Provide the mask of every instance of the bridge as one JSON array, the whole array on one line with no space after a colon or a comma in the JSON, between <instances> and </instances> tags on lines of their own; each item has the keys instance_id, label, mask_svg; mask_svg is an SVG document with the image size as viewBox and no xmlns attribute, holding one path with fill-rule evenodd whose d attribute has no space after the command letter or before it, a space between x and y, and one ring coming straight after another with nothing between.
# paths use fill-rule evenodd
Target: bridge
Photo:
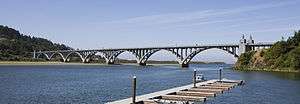
<instances>
[{"instance_id":1,"label":"bridge","mask_svg":"<svg viewBox=\"0 0 300 104\"><path fill-rule=\"evenodd\" d=\"M242 53L263 48L267 48L271 47L274 43L259 42L261 43L255 43L251 35L248 41L243 35L241 39L238 44L227 44L205 45L184 46L164 47L157 47L135 48L126 48L108 49L104 49L82 50L68 50L46 51L40 51L36 52L36 51L32 52L33 54L33 58L39 58L44 57L48 60L52 60L56 54L62 58L63 62L69 62L71 57L74 56L80 57L80 58L83 63L89 63L92 57L93 56L97 54L104 58L107 64L115 64L115 62L117 58L120 54L124 52L128 52L132 54L136 57L136 62L140 65L144 66L149 58L155 53L162 50L165 50L172 54L176 56L176 59L178 63L181 67L187 67L189 66L189 62L199 53L209 49L214 49L212 48L223 50L228 53L233 55L235 57L239 57Z\"/></svg>"}]
</instances>

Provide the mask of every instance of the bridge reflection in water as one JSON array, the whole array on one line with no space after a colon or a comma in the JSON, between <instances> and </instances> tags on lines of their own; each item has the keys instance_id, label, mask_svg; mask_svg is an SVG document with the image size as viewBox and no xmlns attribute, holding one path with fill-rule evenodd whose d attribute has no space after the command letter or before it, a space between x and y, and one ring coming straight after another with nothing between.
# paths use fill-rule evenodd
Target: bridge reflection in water
<instances>
[{"instance_id":1,"label":"bridge reflection in water","mask_svg":"<svg viewBox=\"0 0 300 104\"><path fill-rule=\"evenodd\" d=\"M176 56L176 59L178 63L182 67L187 67L189 66L189 62L199 53L206 50L215 48L223 50L231 54L235 57L239 57L241 54L249 51L256 50L262 48L267 48L271 47L274 43L268 43L264 42L258 43L254 43L254 41L250 35L250 40L246 40L243 36L239 43L240 44L228 44L206 45L187 46L165 47L158 47L136 48L127 48L109 49L105 49L83 50L66 50L48 51L44 51L32 52L33 54L33 58L39 58L43 56L48 60L52 60L55 55L59 55L63 60L65 62L69 62L72 55L76 55L79 56L82 62L85 63L89 62L94 55L98 54L103 58L104 58L107 64L114 64L117 58L120 54L124 52L128 52L132 54L136 57L136 60L139 65L146 65L147 60L155 53L162 50L165 50L172 54Z\"/></svg>"}]
</instances>

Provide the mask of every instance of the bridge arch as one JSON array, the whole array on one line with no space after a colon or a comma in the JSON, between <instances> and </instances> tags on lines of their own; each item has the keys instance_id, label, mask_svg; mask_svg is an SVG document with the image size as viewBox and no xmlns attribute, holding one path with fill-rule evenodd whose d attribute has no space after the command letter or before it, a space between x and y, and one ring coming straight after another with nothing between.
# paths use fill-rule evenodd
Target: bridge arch
<instances>
[{"instance_id":1,"label":"bridge arch","mask_svg":"<svg viewBox=\"0 0 300 104\"><path fill-rule=\"evenodd\" d=\"M36 57L37 58L41 58L41 56L43 56L47 59L45 60L50 60L49 56L47 56L49 55L43 52L39 53L38 54Z\"/></svg>"},{"instance_id":2,"label":"bridge arch","mask_svg":"<svg viewBox=\"0 0 300 104\"><path fill-rule=\"evenodd\" d=\"M109 64L114 63L115 63L115 62L120 55L124 53L129 53L132 57L133 55L137 63L139 62L139 57L134 51L128 50L121 50L119 51L118 51L111 55L108 59L108 63L111 63Z\"/></svg>"},{"instance_id":3,"label":"bridge arch","mask_svg":"<svg viewBox=\"0 0 300 104\"><path fill-rule=\"evenodd\" d=\"M93 56L97 55L101 56L98 58L103 58L107 63L108 59L105 54L105 53L98 51L96 52L92 52L88 54L85 58L86 61L89 62Z\"/></svg>"},{"instance_id":4,"label":"bridge arch","mask_svg":"<svg viewBox=\"0 0 300 104\"><path fill-rule=\"evenodd\" d=\"M70 61L70 57L71 55L75 55L79 56L79 57L83 63L84 61L85 63L85 60L83 56L83 55L78 52L74 51L75 52L70 52L70 53L66 55L65 60L66 62Z\"/></svg>"},{"instance_id":5,"label":"bridge arch","mask_svg":"<svg viewBox=\"0 0 300 104\"><path fill-rule=\"evenodd\" d=\"M226 47L228 48L222 47L211 47L209 48L199 49L195 51L194 51L187 56L183 61L184 64L189 64L189 63L194 57L200 53L208 50L215 49L221 50L228 53L232 55L236 58L239 57L236 52L236 49L238 48L230 47Z\"/></svg>"},{"instance_id":6,"label":"bridge arch","mask_svg":"<svg viewBox=\"0 0 300 104\"><path fill-rule=\"evenodd\" d=\"M171 54L176 56L176 60L180 65L181 61L180 59L181 55L173 50L169 49L153 49L155 50L150 50L150 52L148 52L143 56L140 58L139 63L139 64L146 65L146 63L151 56L156 53L161 51L165 51Z\"/></svg>"},{"instance_id":7,"label":"bridge arch","mask_svg":"<svg viewBox=\"0 0 300 104\"><path fill-rule=\"evenodd\" d=\"M54 53L50 55L49 60L52 60L56 54L57 55L61 57L60 58L64 61L66 61L66 59L62 53L58 52L54 52Z\"/></svg>"}]
</instances>

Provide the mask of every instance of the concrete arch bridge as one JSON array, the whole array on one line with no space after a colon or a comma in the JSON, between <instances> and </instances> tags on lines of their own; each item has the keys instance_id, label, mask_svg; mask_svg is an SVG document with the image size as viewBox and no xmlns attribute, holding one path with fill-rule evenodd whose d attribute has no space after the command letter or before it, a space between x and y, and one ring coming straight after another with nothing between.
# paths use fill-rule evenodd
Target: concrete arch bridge
<instances>
[{"instance_id":1,"label":"concrete arch bridge","mask_svg":"<svg viewBox=\"0 0 300 104\"><path fill-rule=\"evenodd\" d=\"M32 52L33 54L33 58L39 58L44 57L48 60L52 60L55 55L57 55L61 57L64 62L68 62L72 56L76 56L80 58L83 63L89 62L91 59L91 57L97 54L104 58L107 64L114 64L117 58L120 54L124 52L128 52L134 55L136 59L136 62L140 65L146 65L148 59L155 53L162 50L165 50L177 57L176 58L178 63L181 67L188 67L190 62L197 54L209 49L213 49L214 48L222 50L231 54L235 57L239 57L242 53L244 53L248 51L254 50L262 48L267 48L271 47L274 43L254 43L254 42L251 37L248 41L242 37L242 38L239 43L240 44L229 44L207 45L186 46L166 47L158 47L136 48L127 48L109 49L105 49L83 50L66 50L48 51L44 51Z\"/></svg>"}]
</instances>

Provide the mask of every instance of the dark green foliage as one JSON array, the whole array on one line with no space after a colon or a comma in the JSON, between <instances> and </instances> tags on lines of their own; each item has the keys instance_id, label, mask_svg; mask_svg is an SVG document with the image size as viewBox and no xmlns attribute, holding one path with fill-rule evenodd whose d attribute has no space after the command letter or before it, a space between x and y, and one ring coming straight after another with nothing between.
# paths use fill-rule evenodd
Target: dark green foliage
<instances>
[{"instance_id":1,"label":"dark green foliage","mask_svg":"<svg viewBox=\"0 0 300 104\"><path fill-rule=\"evenodd\" d=\"M275 43L266 53L265 55L267 60L277 59L278 58L283 54L284 54L288 52L288 47L286 46L288 46L287 42L283 41L278 41L280 42Z\"/></svg>"},{"instance_id":2,"label":"dark green foliage","mask_svg":"<svg viewBox=\"0 0 300 104\"><path fill-rule=\"evenodd\" d=\"M252 52L248 52L243 54L239 57L238 62L242 62L239 64L243 66L249 65L252 57L255 52L256 51L250 51Z\"/></svg>"},{"instance_id":3,"label":"dark green foliage","mask_svg":"<svg viewBox=\"0 0 300 104\"><path fill-rule=\"evenodd\" d=\"M9 27L0 25L0 60L14 61L25 60L23 59L29 60L29 58L33 56L30 55L30 52L32 52L35 50L39 51L39 50L43 51L48 50L66 50L73 49L63 44L52 43L52 42L46 39L34 37L29 36L21 34L17 30L10 28Z\"/></svg>"},{"instance_id":4,"label":"dark green foliage","mask_svg":"<svg viewBox=\"0 0 300 104\"><path fill-rule=\"evenodd\" d=\"M289 67L293 69L298 70L300 69L300 46L297 47L289 52L287 55L286 59L284 63L285 65L289 65L284 67Z\"/></svg>"},{"instance_id":5,"label":"dark green foliage","mask_svg":"<svg viewBox=\"0 0 300 104\"><path fill-rule=\"evenodd\" d=\"M299 46L300 42L300 30L297 32L296 30L293 37L288 39L287 42L289 44L289 48L292 49L298 46Z\"/></svg>"},{"instance_id":6,"label":"dark green foliage","mask_svg":"<svg viewBox=\"0 0 300 104\"><path fill-rule=\"evenodd\" d=\"M300 70L300 31L296 31L298 32L295 32L293 37L291 37L285 41L283 40L276 43L269 49L268 49L261 54L261 55L264 59L265 65L267 66L261 66L264 68L268 69L287 70ZM236 68L239 69L253 66L253 61L256 61L251 59L253 56L253 52L248 52L241 55L236 64Z\"/></svg>"}]
</instances>

